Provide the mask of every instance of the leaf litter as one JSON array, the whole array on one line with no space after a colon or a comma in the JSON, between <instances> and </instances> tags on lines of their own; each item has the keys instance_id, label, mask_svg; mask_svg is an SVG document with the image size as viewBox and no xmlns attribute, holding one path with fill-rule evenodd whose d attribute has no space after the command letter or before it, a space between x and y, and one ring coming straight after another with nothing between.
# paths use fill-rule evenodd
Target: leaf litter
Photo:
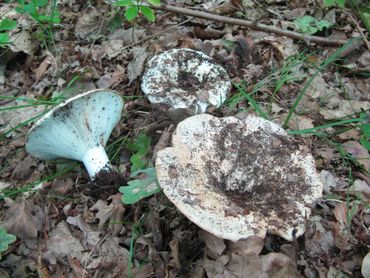
<instances>
[{"instance_id":1,"label":"leaf litter","mask_svg":"<svg viewBox=\"0 0 370 278\"><path fill-rule=\"evenodd\" d=\"M94 200L84 194L89 178L77 167L59 177L52 177L61 170L52 162L36 161L25 154L23 139L29 128L28 120L49 109L39 104L17 109L3 109L0 113L0 130L5 136L0 143L0 226L17 237L0 259L0 277L31 277L37 273L52 277L125 277L130 273L135 277L248 277L351 277L369 277L369 241L370 212L367 204L370 196L367 176L369 169L369 151L358 141L364 133L357 127L342 132L336 127L325 129L318 136L310 134L297 138L313 152L324 187L324 198L318 202L311 217L307 219L305 235L290 243L276 236L252 237L236 243L221 239L201 230L180 214L162 194L157 194L132 205L124 205L118 192L105 200ZM21 27L15 31L10 53L1 60L0 93L10 98L0 98L0 108L28 105L28 102L15 98L25 97L32 100L51 100L60 93L66 93L67 97L92 88L112 88L131 98L126 99L127 112L113 134L112 143L125 135L134 143L140 130L149 131L150 140L145 140L145 150L133 149L135 165L153 165L156 153L169 145L173 128L187 113L171 117L144 99L140 90L140 80L146 60L164 50L186 47L206 53L225 68L234 82L246 81L246 92L252 95L267 114L271 103L273 120L281 124L308 77L314 73L316 64L322 62L334 51L333 47L320 45L304 45L296 40L265 32L173 14L157 12L156 23L149 23L141 19L135 24L121 20L115 25L115 12L110 4L102 1L92 1L92 5L85 5L79 1L63 1L57 5L62 15L63 26L54 29L55 50L45 52L42 45L31 33L35 25L24 15L13 13L11 4L2 4L13 19L19 19ZM348 119L370 111L369 97L368 68L369 52L363 47L354 51L337 64L320 73L309 86L288 127L292 130L305 130L340 119ZM176 6L181 3L203 9L211 9L220 15L241 16L266 24L295 29L293 21L308 16L314 17L315 34L341 39L348 38L358 31L342 10L315 6L313 1L296 2L263 1L257 5L250 1L215 1L208 3L194 3L190 1L176 1ZM234 115L242 111L253 111L253 105L240 97L234 105L206 111L217 116ZM114 158L114 164L128 177L133 173L126 144ZM308 59L287 71L292 78L275 73L289 58L302 52ZM23 194L21 189L35 182L44 186L33 194ZM282 87L274 94L276 84ZM237 95L239 91L234 88L232 95Z\"/></svg>"}]
</instances>

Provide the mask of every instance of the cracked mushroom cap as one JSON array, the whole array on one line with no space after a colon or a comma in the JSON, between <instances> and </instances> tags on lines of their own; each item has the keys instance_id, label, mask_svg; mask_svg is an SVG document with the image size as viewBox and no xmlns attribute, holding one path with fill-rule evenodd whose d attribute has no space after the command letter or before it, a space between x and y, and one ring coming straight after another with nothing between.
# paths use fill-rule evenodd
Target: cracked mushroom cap
<instances>
[{"instance_id":1,"label":"cracked mushroom cap","mask_svg":"<svg viewBox=\"0 0 370 278\"><path fill-rule=\"evenodd\" d=\"M189 109L197 113L205 112L208 106L220 107L225 100L231 88L231 82L227 73L224 68L214 62L214 60L201 52L188 49L173 49L157 55L150 59L143 74L141 87L151 103L168 105L170 108L179 109L177 108Z\"/></svg>"},{"instance_id":2,"label":"cracked mushroom cap","mask_svg":"<svg viewBox=\"0 0 370 278\"><path fill-rule=\"evenodd\" d=\"M322 196L322 184L317 174L312 156L300 150L299 146L289 138L284 130L276 124L255 116L248 116L245 120L234 117L217 118L207 114L200 114L186 119L179 124L172 138L172 146L157 153L156 166L159 183L165 194L177 207L180 211L201 228L219 237L234 241L254 235L265 237L267 231L280 236L290 241L304 233L306 219L309 215L316 199Z\"/></svg>"},{"instance_id":3,"label":"cracked mushroom cap","mask_svg":"<svg viewBox=\"0 0 370 278\"><path fill-rule=\"evenodd\" d=\"M106 143L113 129L120 119L123 106L123 101L120 95L114 91L108 90L93 90L76 96L69 99L55 107L38 120L30 130L26 138L26 149L28 153L37 158L45 160L60 158L64 158L82 161L85 165L92 179L97 175L100 170L109 170L110 164L104 149Z\"/></svg>"}]
</instances>

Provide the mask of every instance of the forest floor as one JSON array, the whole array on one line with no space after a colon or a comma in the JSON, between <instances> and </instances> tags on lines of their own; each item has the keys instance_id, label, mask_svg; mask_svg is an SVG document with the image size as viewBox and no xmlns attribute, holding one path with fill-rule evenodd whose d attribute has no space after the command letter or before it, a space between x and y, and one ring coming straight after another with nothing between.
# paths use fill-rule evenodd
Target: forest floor
<instances>
[{"instance_id":1,"label":"forest floor","mask_svg":"<svg viewBox=\"0 0 370 278\"><path fill-rule=\"evenodd\" d=\"M310 0L295 1L273 0L253 1L239 0L203 2L182 0L148 10L144 8L132 22L126 19L135 16L135 7L118 7L108 1L65 0L61 1L29 1L23 6L15 1L3 1L0 5L0 21L6 18L16 21L16 26L0 29L0 35L8 34L11 43L0 47L0 228L0 260L0 277L311 277L370 277L370 256L366 256L370 246L370 177L369 139L370 135L370 52L368 40L369 14L360 2L341 7ZM94 89L105 88L117 91L124 99L123 113L107 144L107 151L115 170L129 180L134 168L145 169L156 166L153 158L183 116L174 117L149 102L141 90L141 78L147 62L154 55L174 48L189 48L205 53L226 70L234 84L225 103L219 108L209 107L206 113L221 117L245 114L259 115L283 126L296 142L313 155L318 173L323 185L323 196L317 200L310 217L306 219L306 232L291 242L269 233L263 238L255 236L237 242L221 239L199 228L187 218L160 192L132 204L123 204L120 192L104 198L94 198L88 194L90 180L82 164L72 161L41 161L30 156L25 149L25 138L32 124L49 109L72 96ZM144 17L151 19L154 10L155 21L151 22ZM117 1L130 6L131 1Z\"/></svg>"}]
</instances>

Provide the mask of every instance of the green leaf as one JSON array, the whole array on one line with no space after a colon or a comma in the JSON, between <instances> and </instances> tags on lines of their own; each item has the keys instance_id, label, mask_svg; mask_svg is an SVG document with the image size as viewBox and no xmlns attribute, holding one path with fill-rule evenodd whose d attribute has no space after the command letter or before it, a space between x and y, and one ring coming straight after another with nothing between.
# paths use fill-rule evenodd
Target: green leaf
<instances>
[{"instance_id":1,"label":"green leaf","mask_svg":"<svg viewBox=\"0 0 370 278\"><path fill-rule=\"evenodd\" d=\"M131 6L135 6L138 4L131 0L120 0L122 1L118 1L114 3L115 4L113 5L126 7Z\"/></svg>"},{"instance_id":2,"label":"green leaf","mask_svg":"<svg viewBox=\"0 0 370 278\"><path fill-rule=\"evenodd\" d=\"M358 10L358 13L361 20L366 28L367 28L368 32L370 32L370 8L368 5L366 8L366 6Z\"/></svg>"},{"instance_id":3,"label":"green leaf","mask_svg":"<svg viewBox=\"0 0 370 278\"><path fill-rule=\"evenodd\" d=\"M116 2L115 1L114 5L119 6L134 6L137 4L130 0L121 0Z\"/></svg>"},{"instance_id":4,"label":"green leaf","mask_svg":"<svg viewBox=\"0 0 370 278\"><path fill-rule=\"evenodd\" d=\"M4 228L0 227L0 253L7 250L8 249L8 245L16 240L16 236L12 235L13 234L8 234L7 232Z\"/></svg>"},{"instance_id":5,"label":"green leaf","mask_svg":"<svg viewBox=\"0 0 370 278\"><path fill-rule=\"evenodd\" d=\"M161 1L159 0L147 0L148 3L155 6L159 6L161 3Z\"/></svg>"},{"instance_id":6,"label":"green leaf","mask_svg":"<svg viewBox=\"0 0 370 278\"><path fill-rule=\"evenodd\" d=\"M321 31L325 28L328 28L332 26L332 25L329 21L325 20L318 20L310 16L304 16L300 18L297 18L294 22L300 32L307 34L313 34L319 31Z\"/></svg>"},{"instance_id":7,"label":"green leaf","mask_svg":"<svg viewBox=\"0 0 370 278\"><path fill-rule=\"evenodd\" d=\"M327 28L327 29L331 27L332 24L329 21L325 20L319 20L321 21L316 21L316 24L319 31L321 31L325 28Z\"/></svg>"},{"instance_id":8,"label":"green leaf","mask_svg":"<svg viewBox=\"0 0 370 278\"><path fill-rule=\"evenodd\" d=\"M131 21L135 19L138 15L138 12L139 10L137 6L131 6L129 7L128 7L124 14L125 18L129 21Z\"/></svg>"},{"instance_id":9,"label":"green leaf","mask_svg":"<svg viewBox=\"0 0 370 278\"><path fill-rule=\"evenodd\" d=\"M37 8L38 7L43 7L47 5L48 4L48 0L32 0L32 2L34 2Z\"/></svg>"},{"instance_id":10,"label":"green leaf","mask_svg":"<svg viewBox=\"0 0 370 278\"><path fill-rule=\"evenodd\" d=\"M360 129L361 129L364 136L368 138L370 138L370 123L368 123L360 125Z\"/></svg>"},{"instance_id":11,"label":"green leaf","mask_svg":"<svg viewBox=\"0 0 370 278\"><path fill-rule=\"evenodd\" d=\"M345 0L324 0L323 2L325 7L331 7L336 6L344 8L345 4Z\"/></svg>"},{"instance_id":12,"label":"green leaf","mask_svg":"<svg viewBox=\"0 0 370 278\"><path fill-rule=\"evenodd\" d=\"M9 42L9 35L6 33L0 33L0 45L4 44L8 44Z\"/></svg>"},{"instance_id":13,"label":"green leaf","mask_svg":"<svg viewBox=\"0 0 370 278\"><path fill-rule=\"evenodd\" d=\"M16 21L6 18L4 19L0 22L0 31L6 31L13 30L16 26L17 25Z\"/></svg>"},{"instance_id":14,"label":"green leaf","mask_svg":"<svg viewBox=\"0 0 370 278\"><path fill-rule=\"evenodd\" d=\"M130 161L132 164L131 168L131 172L134 172L140 169L147 167L149 161L145 158L150 149L151 138L144 133L145 132L140 132L135 140L127 145L127 149L134 153L131 157Z\"/></svg>"},{"instance_id":15,"label":"green leaf","mask_svg":"<svg viewBox=\"0 0 370 278\"><path fill-rule=\"evenodd\" d=\"M158 192L160 192L160 188L157 179L155 168L149 168L137 171L132 173L131 177L136 179L128 182L128 186L122 186L118 189L122 194L123 192L122 201L125 204L131 204L135 203L144 198L152 195ZM140 178L137 176L145 174L143 178Z\"/></svg>"},{"instance_id":16,"label":"green leaf","mask_svg":"<svg viewBox=\"0 0 370 278\"><path fill-rule=\"evenodd\" d=\"M360 138L360 143L363 147L369 151L370 151L370 146L369 137L367 137L363 135Z\"/></svg>"},{"instance_id":17,"label":"green leaf","mask_svg":"<svg viewBox=\"0 0 370 278\"><path fill-rule=\"evenodd\" d=\"M153 22L155 21L155 15L153 11L150 7L142 6L140 6L140 9L141 13L145 16L148 21Z\"/></svg>"},{"instance_id":18,"label":"green leaf","mask_svg":"<svg viewBox=\"0 0 370 278\"><path fill-rule=\"evenodd\" d=\"M149 160L145 157L146 155L147 154L137 153L133 155L132 155L130 159L131 165L131 172L135 172L136 171L147 167L149 163Z\"/></svg>"}]
</instances>

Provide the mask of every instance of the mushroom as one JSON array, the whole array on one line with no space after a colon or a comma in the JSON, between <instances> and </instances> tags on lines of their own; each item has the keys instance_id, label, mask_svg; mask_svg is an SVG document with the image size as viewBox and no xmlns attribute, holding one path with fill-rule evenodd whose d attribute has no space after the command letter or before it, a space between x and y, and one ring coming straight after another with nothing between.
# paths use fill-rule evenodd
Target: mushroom
<instances>
[{"instance_id":1,"label":"mushroom","mask_svg":"<svg viewBox=\"0 0 370 278\"><path fill-rule=\"evenodd\" d=\"M93 90L73 97L60 104L47 113L39 120L35 124L28 133L26 139L26 149L28 153L37 158L47 160L62 158L77 160L83 162L89 174L91 180L95 180L101 175L111 172L112 168L104 147L113 129L120 119L123 106L123 101L120 95L114 91L105 90Z\"/></svg>"},{"instance_id":2,"label":"mushroom","mask_svg":"<svg viewBox=\"0 0 370 278\"><path fill-rule=\"evenodd\" d=\"M321 197L323 187L315 168L313 157L298 146L280 126L259 117L248 116L244 119L233 117L217 118L207 114L200 114L187 118L178 125L172 137L172 146L157 153L156 168L159 184L165 194L183 214L203 229L219 237L235 241L254 235L265 237L267 232L278 235L290 241L304 233L306 218L310 215L312 206L317 198Z\"/></svg>"},{"instance_id":3,"label":"mushroom","mask_svg":"<svg viewBox=\"0 0 370 278\"><path fill-rule=\"evenodd\" d=\"M150 59L143 74L141 87L143 92L146 94L150 102L156 104L164 104L170 109L188 109L192 111L192 114L205 112L208 106L220 107L225 100L231 88L231 82L226 71L211 58L201 52L183 48L166 51Z\"/></svg>"}]
</instances>

